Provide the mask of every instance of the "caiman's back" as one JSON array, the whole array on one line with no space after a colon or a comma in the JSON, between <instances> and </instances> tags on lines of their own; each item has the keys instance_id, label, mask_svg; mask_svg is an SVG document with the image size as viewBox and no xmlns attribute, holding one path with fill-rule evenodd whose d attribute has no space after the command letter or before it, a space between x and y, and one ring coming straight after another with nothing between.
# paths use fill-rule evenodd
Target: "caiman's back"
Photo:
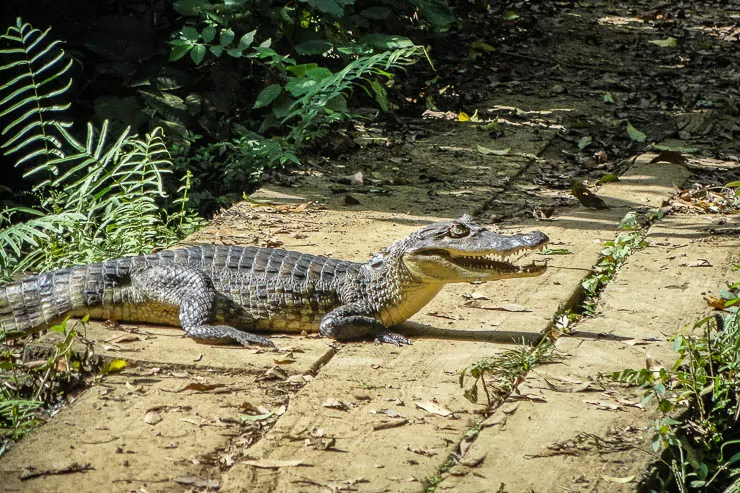
<instances>
[{"instance_id":1,"label":"caiman's back","mask_svg":"<svg viewBox=\"0 0 740 493\"><path fill-rule=\"evenodd\" d=\"M246 247L205 245L165 251L144 256L126 258L62 269L26 278L0 287L0 329L12 333L45 328L67 315L79 316L88 312L92 318L181 326L182 322L178 297L199 299L204 281L210 281L220 299L209 308L208 319L242 329L309 330L317 328L322 316L341 303L336 287L348 273L357 274L360 264L283 250ZM199 272L205 274L208 279L204 280Z\"/></svg>"}]
</instances>

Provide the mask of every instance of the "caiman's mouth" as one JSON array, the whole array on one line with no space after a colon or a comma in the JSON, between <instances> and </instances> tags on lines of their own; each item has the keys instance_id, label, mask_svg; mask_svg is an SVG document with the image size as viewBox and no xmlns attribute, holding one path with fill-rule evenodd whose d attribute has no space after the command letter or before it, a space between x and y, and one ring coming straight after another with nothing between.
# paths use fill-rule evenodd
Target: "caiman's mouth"
<instances>
[{"instance_id":1,"label":"caiman's mouth","mask_svg":"<svg viewBox=\"0 0 740 493\"><path fill-rule=\"evenodd\" d=\"M542 273L547 269L546 262L536 262L533 258L530 263L523 265L518 264L519 260L528 253L543 249L545 245L540 245L536 248L524 246L504 252L481 252L459 251L444 249L430 249L415 253L417 255L434 256L469 271L488 272L495 272L505 274L517 274L530 275ZM517 256L521 252L525 253Z\"/></svg>"}]
</instances>

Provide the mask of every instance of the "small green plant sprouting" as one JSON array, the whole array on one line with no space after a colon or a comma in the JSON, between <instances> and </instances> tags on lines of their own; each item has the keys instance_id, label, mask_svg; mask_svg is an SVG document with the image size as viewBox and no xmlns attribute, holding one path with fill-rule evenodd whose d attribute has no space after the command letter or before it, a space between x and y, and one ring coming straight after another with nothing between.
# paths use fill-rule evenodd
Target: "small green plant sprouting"
<instances>
[{"instance_id":1,"label":"small green plant sprouting","mask_svg":"<svg viewBox=\"0 0 740 493\"><path fill-rule=\"evenodd\" d=\"M427 478L426 481L427 485L426 489L426 493L434 493L437 487L442 480L442 475L451 469L455 464L455 459L452 457L448 457L448 459L442 464L437 472L432 476Z\"/></svg>"},{"instance_id":2,"label":"small green plant sprouting","mask_svg":"<svg viewBox=\"0 0 740 493\"><path fill-rule=\"evenodd\" d=\"M705 317L694 325L689 334L675 336L672 347L679 357L671 368L629 369L605 375L608 378L644 388L643 405L654 400L661 415L651 426L653 451L664 451L661 460L668 468L669 478L659 478L665 491L697 492L722 491L727 484L740 480L740 434L737 423L740 412L740 320L737 307L739 282L728 291L723 291L723 298L729 294L730 314L725 317L718 315Z\"/></svg>"},{"instance_id":3,"label":"small green plant sprouting","mask_svg":"<svg viewBox=\"0 0 740 493\"><path fill-rule=\"evenodd\" d=\"M64 399L66 391L79 385L83 376L83 367L79 359L74 356L72 345L74 340L78 340L78 325L87 323L86 318L70 327L66 320L48 330L63 334L63 339L57 343L53 354L41 363L22 364L20 350L4 345L0 346L0 456L9 442L18 440L42 423L41 414L44 408L59 403Z\"/></svg>"},{"instance_id":4,"label":"small green plant sprouting","mask_svg":"<svg viewBox=\"0 0 740 493\"><path fill-rule=\"evenodd\" d=\"M486 399L483 415L488 415L510 395L527 375L538 363L552 358L554 347L549 338L543 337L536 346L530 346L523 341L514 348L503 352L493 357L483 359L462 370L459 377L460 386L465 389L463 394L471 403L478 403L479 397L479 384ZM465 386L467 377L474 379L469 385Z\"/></svg>"},{"instance_id":5,"label":"small green plant sprouting","mask_svg":"<svg viewBox=\"0 0 740 493\"><path fill-rule=\"evenodd\" d=\"M598 295L613 277L628 257L636 250L649 245L644 239L644 234L640 232L641 225L639 216L632 212L626 215L619 224L618 229L631 231L619 234L613 241L604 242L605 247L602 251L599 262L595 265L593 273L581 282L585 295L585 299L581 307L582 314L588 317L595 314ZM651 220L657 219L657 216Z\"/></svg>"}]
</instances>

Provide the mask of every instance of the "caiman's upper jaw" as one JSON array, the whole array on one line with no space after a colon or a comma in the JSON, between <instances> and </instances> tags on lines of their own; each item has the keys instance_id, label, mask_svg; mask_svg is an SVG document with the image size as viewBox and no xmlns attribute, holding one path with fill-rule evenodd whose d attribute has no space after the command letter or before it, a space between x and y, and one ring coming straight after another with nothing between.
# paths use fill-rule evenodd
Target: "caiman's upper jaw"
<instances>
[{"instance_id":1,"label":"caiman's upper jaw","mask_svg":"<svg viewBox=\"0 0 740 493\"><path fill-rule=\"evenodd\" d=\"M438 262L441 270L455 270L459 274L464 273L469 275L463 277L478 277L484 280L488 278L525 277L541 275L546 269L546 263L537 263L533 260L527 264L521 265L516 262L524 255L518 255L522 252L529 252L535 249L528 247L521 247L507 252L503 256L501 252L493 251L475 252L438 249L430 249L413 253L419 260L425 256L427 262ZM445 266L440 264L450 264Z\"/></svg>"}]
</instances>

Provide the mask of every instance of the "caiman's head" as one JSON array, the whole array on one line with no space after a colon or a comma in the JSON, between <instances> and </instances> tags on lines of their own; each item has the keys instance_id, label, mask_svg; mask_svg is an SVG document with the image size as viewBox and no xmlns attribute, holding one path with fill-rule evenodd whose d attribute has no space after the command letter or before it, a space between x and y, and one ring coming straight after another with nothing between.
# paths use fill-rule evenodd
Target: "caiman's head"
<instances>
[{"instance_id":1,"label":"caiman's head","mask_svg":"<svg viewBox=\"0 0 740 493\"><path fill-rule=\"evenodd\" d=\"M399 259L413 277L424 282L449 283L537 276L542 274L546 269L546 265L532 262L525 265L518 264L519 259L527 253L544 247L550 241L545 234L537 231L522 235L509 235L497 234L474 222L470 216L464 215L458 220L428 225L406 238L395 243L384 252Z\"/></svg>"}]
</instances>

